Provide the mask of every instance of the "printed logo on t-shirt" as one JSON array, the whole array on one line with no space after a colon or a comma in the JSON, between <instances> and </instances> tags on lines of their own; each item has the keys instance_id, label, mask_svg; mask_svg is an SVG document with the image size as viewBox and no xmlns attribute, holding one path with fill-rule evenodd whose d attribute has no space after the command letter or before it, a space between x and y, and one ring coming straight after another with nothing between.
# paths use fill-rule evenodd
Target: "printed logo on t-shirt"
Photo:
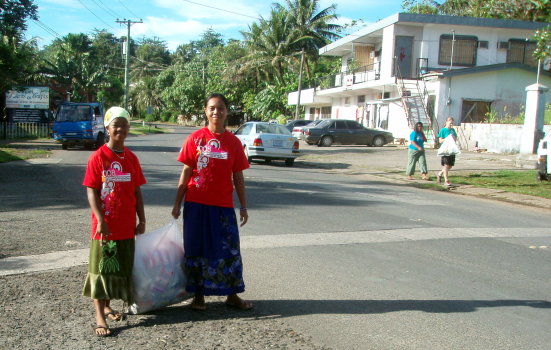
<instances>
[{"instance_id":1,"label":"printed logo on t-shirt","mask_svg":"<svg viewBox=\"0 0 551 350\"><path fill-rule=\"evenodd\" d=\"M220 141L216 139L211 139L204 148L204 152L202 154L207 157L209 158L222 159L227 159L228 155L227 152L223 151L220 150Z\"/></svg>"},{"instance_id":2,"label":"printed logo on t-shirt","mask_svg":"<svg viewBox=\"0 0 551 350\"><path fill-rule=\"evenodd\" d=\"M200 145L200 140L196 140L198 157L197 160L197 176L193 178L197 188L202 186L204 182L204 178L201 171L207 167L210 159L221 159L223 160L228 159L228 155L226 151L221 151L221 144L219 140L215 139L211 139L203 146Z\"/></svg>"},{"instance_id":3,"label":"printed logo on t-shirt","mask_svg":"<svg viewBox=\"0 0 551 350\"><path fill-rule=\"evenodd\" d=\"M115 215L116 205L113 191L114 191L117 182L131 182L131 174L123 172L122 166L119 162L115 161L111 163L109 168L103 171L102 178L102 182L101 199L103 203L106 217L107 216Z\"/></svg>"}]
</instances>

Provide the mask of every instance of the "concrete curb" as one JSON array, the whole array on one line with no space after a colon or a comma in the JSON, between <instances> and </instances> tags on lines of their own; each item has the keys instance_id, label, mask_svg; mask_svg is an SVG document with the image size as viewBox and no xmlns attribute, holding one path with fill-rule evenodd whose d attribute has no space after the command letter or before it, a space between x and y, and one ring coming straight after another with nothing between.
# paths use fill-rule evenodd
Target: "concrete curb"
<instances>
[{"instance_id":1,"label":"concrete curb","mask_svg":"<svg viewBox=\"0 0 551 350\"><path fill-rule=\"evenodd\" d=\"M5 276L52 270L87 264L88 262L89 248L75 250L59 251L50 253L35 255L22 256L0 259L0 276Z\"/></svg>"}]
</instances>

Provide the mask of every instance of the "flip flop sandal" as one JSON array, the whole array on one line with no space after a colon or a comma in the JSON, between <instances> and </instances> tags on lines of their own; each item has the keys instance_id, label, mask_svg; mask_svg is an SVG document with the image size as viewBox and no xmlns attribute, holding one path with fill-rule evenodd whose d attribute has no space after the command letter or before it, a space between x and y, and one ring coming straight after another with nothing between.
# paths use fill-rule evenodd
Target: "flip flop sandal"
<instances>
[{"instance_id":1,"label":"flip flop sandal","mask_svg":"<svg viewBox=\"0 0 551 350\"><path fill-rule=\"evenodd\" d=\"M105 319L106 319L117 322L123 320L124 314L120 312L116 311L112 311L105 314ZM111 318L109 317L110 315L114 317Z\"/></svg>"},{"instance_id":2,"label":"flip flop sandal","mask_svg":"<svg viewBox=\"0 0 551 350\"><path fill-rule=\"evenodd\" d=\"M236 304L225 302L226 306L232 308L245 311L254 309L252 303L243 300L243 301L240 302Z\"/></svg>"},{"instance_id":3,"label":"flip flop sandal","mask_svg":"<svg viewBox=\"0 0 551 350\"><path fill-rule=\"evenodd\" d=\"M101 337L107 337L112 335L112 334L111 330L107 327L95 324L96 325L92 324L92 327L96 336ZM97 333L98 328L99 329L105 329L106 331L106 333L105 334L101 334Z\"/></svg>"}]
</instances>

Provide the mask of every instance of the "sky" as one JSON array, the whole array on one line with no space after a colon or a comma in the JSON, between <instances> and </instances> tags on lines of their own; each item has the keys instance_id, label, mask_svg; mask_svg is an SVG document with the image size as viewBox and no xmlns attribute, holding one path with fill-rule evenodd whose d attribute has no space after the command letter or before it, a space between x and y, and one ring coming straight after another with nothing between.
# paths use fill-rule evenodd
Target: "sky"
<instances>
[{"instance_id":1,"label":"sky","mask_svg":"<svg viewBox=\"0 0 551 350\"><path fill-rule=\"evenodd\" d=\"M202 34L210 28L223 35L224 40L242 39L241 31L247 31L250 25L261 17L269 18L271 6L277 0L105 0L33 0L38 7L38 21L28 21L28 28L25 33L26 39L35 38L41 48L56 38L60 38L70 33L79 33L92 34L95 29L105 29L118 37L127 35L127 24L120 24L116 21L129 20L139 22L131 25L131 37L135 39L156 37L166 42L169 50L173 51L181 44L200 39ZM321 10L336 2L337 6L338 24L349 23L353 20L361 20L367 25L401 11L402 0L320 0ZM283 4L283 0L278 1Z\"/></svg>"}]
</instances>

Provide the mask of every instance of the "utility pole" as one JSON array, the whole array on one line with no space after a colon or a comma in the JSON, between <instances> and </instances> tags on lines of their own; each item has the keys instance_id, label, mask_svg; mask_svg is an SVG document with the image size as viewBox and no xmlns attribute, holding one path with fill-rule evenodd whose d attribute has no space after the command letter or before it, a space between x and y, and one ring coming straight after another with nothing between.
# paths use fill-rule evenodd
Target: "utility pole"
<instances>
[{"instance_id":1,"label":"utility pole","mask_svg":"<svg viewBox=\"0 0 551 350\"><path fill-rule=\"evenodd\" d=\"M127 25L127 34L125 52L125 70L124 81L125 85L124 100L124 109L128 110L129 86L129 67L130 45L130 26L135 23L144 23L141 19L138 21L133 21L124 19L119 21L117 18L116 23L123 24L123 23Z\"/></svg>"},{"instance_id":2,"label":"utility pole","mask_svg":"<svg viewBox=\"0 0 551 350\"><path fill-rule=\"evenodd\" d=\"M296 107L295 116L295 120L299 119L300 107L300 103L302 84L302 75L304 60L304 56L305 52L303 47L301 53L301 59L299 75L298 88L298 95Z\"/></svg>"}]
</instances>

